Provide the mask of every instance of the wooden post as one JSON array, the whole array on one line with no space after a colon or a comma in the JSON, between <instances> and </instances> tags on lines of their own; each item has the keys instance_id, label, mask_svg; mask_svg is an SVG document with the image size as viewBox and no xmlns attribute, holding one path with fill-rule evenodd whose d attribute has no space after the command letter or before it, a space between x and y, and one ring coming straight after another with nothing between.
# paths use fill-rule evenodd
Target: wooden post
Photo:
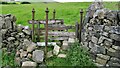
<instances>
[{"instance_id":1,"label":"wooden post","mask_svg":"<svg viewBox=\"0 0 120 68\"><path fill-rule=\"evenodd\" d=\"M40 42L40 22L37 23L37 27L38 33L37 31L38 37L38 42Z\"/></svg>"},{"instance_id":2,"label":"wooden post","mask_svg":"<svg viewBox=\"0 0 120 68\"><path fill-rule=\"evenodd\" d=\"M78 30L79 26L77 21L75 26L76 28L76 35L75 33L77 40L78 38Z\"/></svg>"},{"instance_id":3,"label":"wooden post","mask_svg":"<svg viewBox=\"0 0 120 68\"><path fill-rule=\"evenodd\" d=\"M47 51L48 39L48 15L49 11L47 7L45 13L46 11L46 23L45 27L46 31L45 38L45 56L46 54L45 59L47 56Z\"/></svg>"},{"instance_id":4,"label":"wooden post","mask_svg":"<svg viewBox=\"0 0 120 68\"><path fill-rule=\"evenodd\" d=\"M34 21L35 13L35 9L33 7L32 12L32 41L34 41Z\"/></svg>"},{"instance_id":5,"label":"wooden post","mask_svg":"<svg viewBox=\"0 0 120 68\"><path fill-rule=\"evenodd\" d=\"M80 27L79 32L80 30L79 35L79 44L81 41L81 32L82 28L83 16L83 9L81 9L80 12L80 22L79 29Z\"/></svg>"},{"instance_id":6,"label":"wooden post","mask_svg":"<svg viewBox=\"0 0 120 68\"><path fill-rule=\"evenodd\" d=\"M54 8L53 13L53 18L55 21L55 14L56 12ZM52 36L53 38L55 37L53 36ZM54 42L54 40L51 41ZM56 24L55 22L54 24ZM53 29L52 31L54 31Z\"/></svg>"},{"instance_id":7,"label":"wooden post","mask_svg":"<svg viewBox=\"0 0 120 68\"><path fill-rule=\"evenodd\" d=\"M53 19L55 19L55 14L56 12L54 8L53 15Z\"/></svg>"}]
</instances>

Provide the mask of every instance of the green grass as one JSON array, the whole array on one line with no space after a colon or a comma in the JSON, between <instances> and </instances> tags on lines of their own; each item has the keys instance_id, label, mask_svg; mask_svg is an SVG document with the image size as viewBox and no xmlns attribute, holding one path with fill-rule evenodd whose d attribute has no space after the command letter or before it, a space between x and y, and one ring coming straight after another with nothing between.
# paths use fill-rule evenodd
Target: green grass
<instances>
[{"instance_id":1,"label":"green grass","mask_svg":"<svg viewBox=\"0 0 120 68\"><path fill-rule=\"evenodd\" d=\"M53 9L56 9L56 18L60 19L64 19L65 24L74 25L75 25L76 20L77 21L79 21L80 18L79 17L80 14L79 13L80 9L84 9L85 12L86 10L91 3L87 2L81 3L82 2L79 2L75 3L46 3L48 4L43 3L39 3L27 4L28 5L22 4L4 5L0 5L1 8L2 6L2 14L12 14L16 16L17 18L17 24L29 25L28 24L28 22L26 21L31 20L32 16L31 18L32 15L31 14L32 8L35 8L36 13L35 14L35 19L40 19L38 20L42 19L45 19L45 11L46 7L48 7L50 12L49 13L49 19L52 19L52 15ZM114 2L112 3L108 2L106 2L104 3L107 8L111 9L116 10L118 9L116 5L118 3Z\"/></svg>"},{"instance_id":2,"label":"green grass","mask_svg":"<svg viewBox=\"0 0 120 68\"><path fill-rule=\"evenodd\" d=\"M2 50L0 48L0 68L2 65Z\"/></svg>"},{"instance_id":3,"label":"green grass","mask_svg":"<svg viewBox=\"0 0 120 68\"><path fill-rule=\"evenodd\" d=\"M75 42L75 43L71 45L70 49L67 51L66 50L67 56L66 58L62 58L54 57L47 59L47 65L50 66L81 66L79 67L89 66L89 68L91 67L91 68L95 67L95 66L89 56L88 51L82 48L80 48L80 44L77 42Z\"/></svg>"}]
</instances>

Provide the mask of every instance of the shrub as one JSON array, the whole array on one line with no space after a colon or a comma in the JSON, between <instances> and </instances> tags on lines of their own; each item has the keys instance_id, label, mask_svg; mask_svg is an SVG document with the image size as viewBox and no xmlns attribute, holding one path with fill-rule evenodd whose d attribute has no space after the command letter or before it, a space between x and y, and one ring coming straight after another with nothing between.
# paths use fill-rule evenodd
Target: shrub
<instances>
[{"instance_id":1,"label":"shrub","mask_svg":"<svg viewBox=\"0 0 120 68\"><path fill-rule=\"evenodd\" d=\"M9 4L6 2L0 2L0 4Z\"/></svg>"},{"instance_id":2,"label":"shrub","mask_svg":"<svg viewBox=\"0 0 120 68\"><path fill-rule=\"evenodd\" d=\"M32 4L29 2L21 2L21 4Z\"/></svg>"}]
</instances>

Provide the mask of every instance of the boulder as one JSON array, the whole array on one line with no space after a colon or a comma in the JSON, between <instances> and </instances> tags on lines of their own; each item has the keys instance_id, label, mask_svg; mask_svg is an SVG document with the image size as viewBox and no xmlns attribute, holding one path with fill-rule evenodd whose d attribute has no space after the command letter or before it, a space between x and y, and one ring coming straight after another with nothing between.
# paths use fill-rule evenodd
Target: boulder
<instances>
[{"instance_id":1,"label":"boulder","mask_svg":"<svg viewBox=\"0 0 120 68\"><path fill-rule=\"evenodd\" d=\"M60 48L58 45L55 45L53 50L53 54L56 55L58 55Z\"/></svg>"},{"instance_id":2,"label":"boulder","mask_svg":"<svg viewBox=\"0 0 120 68\"><path fill-rule=\"evenodd\" d=\"M34 53L33 54L32 58L35 62L40 63L42 63L44 59L44 51L40 50L36 50L32 52Z\"/></svg>"}]
</instances>

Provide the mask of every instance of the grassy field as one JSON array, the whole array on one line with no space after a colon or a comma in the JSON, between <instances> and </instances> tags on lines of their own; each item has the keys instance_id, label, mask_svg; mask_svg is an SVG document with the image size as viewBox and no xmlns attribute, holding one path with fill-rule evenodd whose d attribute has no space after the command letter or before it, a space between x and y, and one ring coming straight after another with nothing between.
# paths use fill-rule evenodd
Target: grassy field
<instances>
[{"instance_id":1,"label":"grassy field","mask_svg":"<svg viewBox=\"0 0 120 68\"><path fill-rule=\"evenodd\" d=\"M31 18L31 12L32 8L35 8L36 12L35 17L35 19L45 19L45 11L46 7L48 7L50 11L49 14L49 19L53 18L52 17L52 13L53 9L56 9L56 18L60 19L64 19L65 24L71 24L69 25L73 24L71 25L75 24L76 21L79 21L79 13L80 9L84 9L85 12L86 10L89 6L91 3L87 2L81 3L82 2L79 2L75 3L46 3L48 4L44 3L37 3L29 4L26 5L24 4L25 5L21 4L14 5L16 4L12 5L0 5L1 8L2 6L2 14L12 14L16 16L17 18L17 24L29 25L28 24L28 22L26 21L31 20L32 16ZM113 3L109 2L105 2L104 4L106 8L114 10L115 10L119 9L116 7L118 7L116 2L111 2ZM1 13L1 9L0 11Z\"/></svg>"}]
</instances>

